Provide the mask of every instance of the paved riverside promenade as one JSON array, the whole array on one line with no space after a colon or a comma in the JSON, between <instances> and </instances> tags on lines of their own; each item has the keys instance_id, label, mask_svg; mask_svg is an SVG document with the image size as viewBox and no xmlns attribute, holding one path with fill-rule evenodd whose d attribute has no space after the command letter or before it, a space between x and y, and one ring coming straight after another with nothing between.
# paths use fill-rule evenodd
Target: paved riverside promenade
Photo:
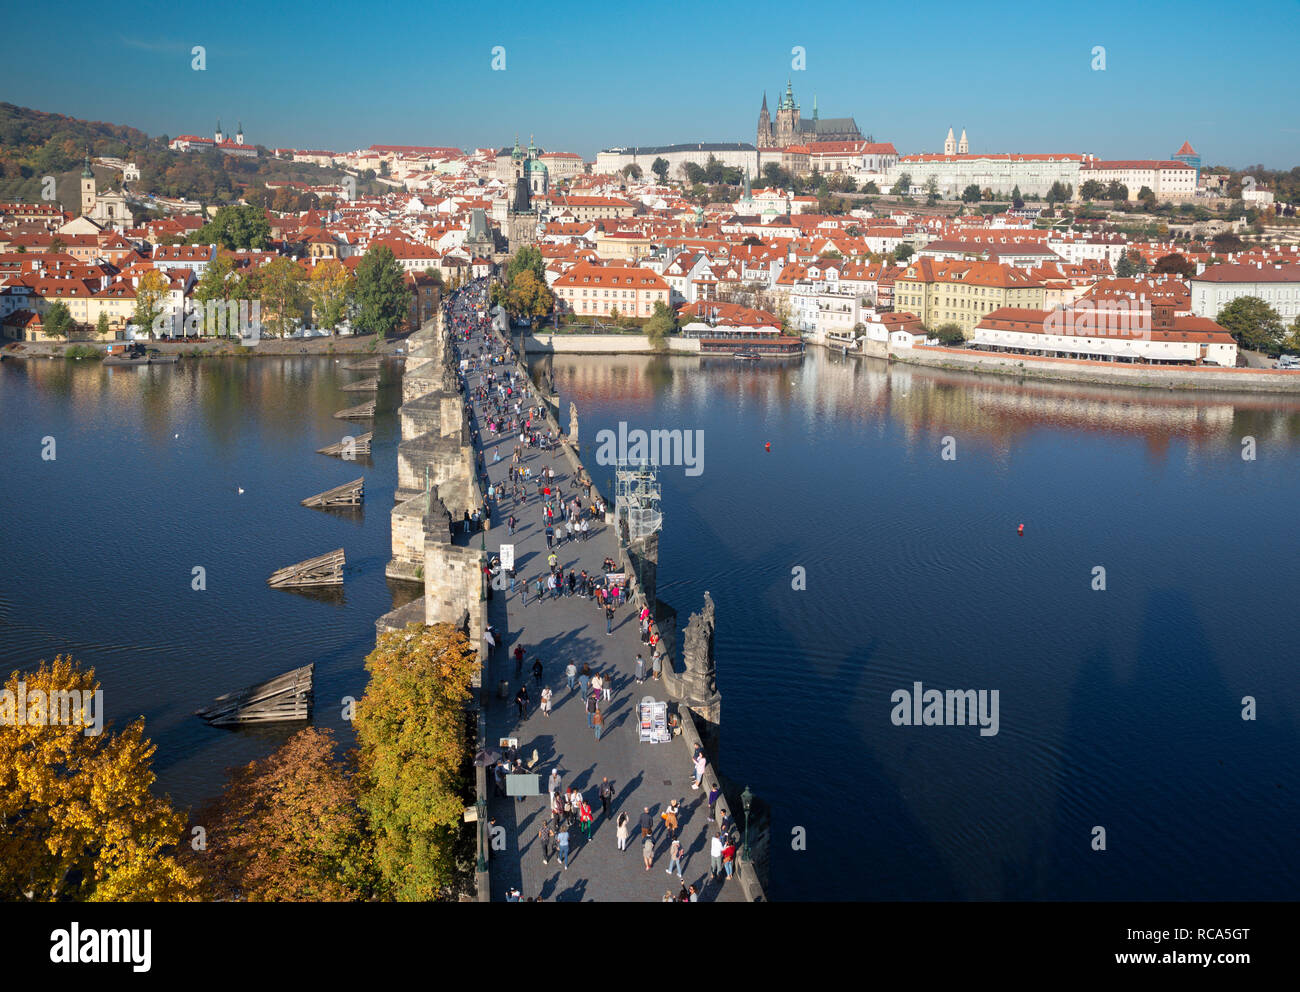
<instances>
[{"instance_id":1,"label":"paved riverside promenade","mask_svg":"<svg viewBox=\"0 0 1300 992\"><path fill-rule=\"evenodd\" d=\"M682 884L695 885L701 901L745 901L740 882L709 882L708 806L704 787L692 791L691 753L680 735L660 744L638 742L636 705L644 695L667 701L664 685L649 676L651 651L641 643L635 612L625 604L616 611L612 634L607 634L603 608L576 595L538 601L531 589L525 606L520 586L549 574L542 498L533 495L518 503L507 492L494 500L486 543L492 554L504 543L514 543L517 578L514 591L494 590L488 611L489 622L503 635L481 680L491 699L486 711L488 747L495 747L500 737L517 737L525 764L537 750L541 796L498 798L489 776L489 818L505 832L505 851L491 851L491 897L500 902L512 886L528 897L554 901L659 901L669 889L676 897ZM554 767L562 773L561 787L579 787L595 815L590 840L584 839L580 825L573 826L567 872L556 855L544 866L538 830L549 817L547 781ZM594 521L587 541L566 541L555 551L561 567L600 576L605 557L619 559L613 527ZM612 681L613 700L601 704L606 721L600 741L596 740L577 688L570 692L564 670L570 662ZM490 483L505 485L519 433L493 437L476 399L473 437L483 453ZM670 839L659 815L673 798L681 801L679 836L684 846L683 879L666 875ZM555 468L558 493L567 498L577 495L563 454L526 449L523 463L536 476L543 467ZM655 861L651 871L644 870L639 818L647 805L654 818ZM602 777L608 777L616 793L608 817L602 815L598 792ZM615 820L622 809L630 816L627 850L617 850ZM521 682L527 682L530 697L529 716L521 720L513 698ZM550 717L539 712L542 686L550 686L554 694ZM637 653L646 659L647 680L638 686L634 676ZM462 352L479 350L483 338L476 332L468 343L459 341ZM520 643L526 652L521 673L517 675L513 652ZM531 674L534 658L542 659L544 670L540 683ZM508 699L499 699L495 691L502 680L509 682ZM472 395L481 378L471 372L466 395ZM505 524L511 513L519 520L512 538ZM524 404L539 402L530 389Z\"/></svg>"}]
</instances>

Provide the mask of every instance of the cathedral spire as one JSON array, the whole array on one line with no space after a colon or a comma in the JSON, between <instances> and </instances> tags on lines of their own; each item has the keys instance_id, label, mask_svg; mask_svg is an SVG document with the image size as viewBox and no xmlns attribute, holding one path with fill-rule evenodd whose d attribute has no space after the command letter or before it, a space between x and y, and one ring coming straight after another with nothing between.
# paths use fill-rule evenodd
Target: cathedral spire
<instances>
[{"instance_id":1,"label":"cathedral spire","mask_svg":"<svg viewBox=\"0 0 1300 992\"><path fill-rule=\"evenodd\" d=\"M767 104L766 93L764 90L761 109L763 112L768 110Z\"/></svg>"},{"instance_id":2,"label":"cathedral spire","mask_svg":"<svg viewBox=\"0 0 1300 992\"><path fill-rule=\"evenodd\" d=\"M815 123L818 119L818 111L817 96L815 93L814 97L813 112L813 116L812 118Z\"/></svg>"}]
</instances>

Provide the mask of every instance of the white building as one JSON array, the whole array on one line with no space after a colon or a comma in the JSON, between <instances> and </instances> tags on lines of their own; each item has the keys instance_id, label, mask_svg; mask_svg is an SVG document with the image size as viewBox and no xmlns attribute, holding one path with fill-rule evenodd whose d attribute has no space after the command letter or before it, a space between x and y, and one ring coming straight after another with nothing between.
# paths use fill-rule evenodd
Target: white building
<instances>
[{"instance_id":1,"label":"white building","mask_svg":"<svg viewBox=\"0 0 1300 992\"><path fill-rule=\"evenodd\" d=\"M1190 280L1192 314L1214 320L1222 309L1237 298L1248 296L1260 298L1275 310L1287 325L1300 316L1300 263L1284 264L1248 263L1228 263L1210 266Z\"/></svg>"},{"instance_id":2,"label":"white building","mask_svg":"<svg viewBox=\"0 0 1300 992\"><path fill-rule=\"evenodd\" d=\"M1045 196L1056 182L1078 186L1081 166L1085 159L1080 154L921 154L902 156L888 171L887 180L891 188L903 174L909 175L916 195L924 193L930 179L935 178L940 196L957 197L970 185L991 189L995 194L1010 194L1018 187L1022 196Z\"/></svg>"},{"instance_id":3,"label":"white building","mask_svg":"<svg viewBox=\"0 0 1300 992\"><path fill-rule=\"evenodd\" d=\"M1090 160L1081 166L1075 190L1075 200L1081 199L1080 187L1083 182L1096 181L1107 184L1115 180L1127 188L1128 198L1136 200L1143 187L1150 188L1158 200L1190 200L1196 196L1196 168L1184 162L1156 160Z\"/></svg>"},{"instance_id":4,"label":"white building","mask_svg":"<svg viewBox=\"0 0 1300 992\"><path fill-rule=\"evenodd\" d=\"M682 180L686 177L683 168L689 162L704 168L711 157L724 167L733 167L742 170L748 169L751 176L760 174L759 151L753 145L742 143L697 143L661 146L617 147L598 152L593 172L612 175L630 164L637 164L648 178L655 160L661 158L668 162L670 179ZM779 157L772 159L779 164Z\"/></svg>"}]
</instances>

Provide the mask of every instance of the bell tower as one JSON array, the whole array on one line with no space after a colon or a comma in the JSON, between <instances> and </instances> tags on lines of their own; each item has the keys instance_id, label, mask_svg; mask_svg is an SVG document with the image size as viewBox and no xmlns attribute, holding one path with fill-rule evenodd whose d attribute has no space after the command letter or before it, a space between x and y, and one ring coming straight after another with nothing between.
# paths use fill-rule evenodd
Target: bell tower
<instances>
[{"instance_id":1,"label":"bell tower","mask_svg":"<svg viewBox=\"0 0 1300 992\"><path fill-rule=\"evenodd\" d=\"M96 184L94 175L90 165L90 157L87 151L80 181L81 207L81 216L89 216L94 209L96 201Z\"/></svg>"}]
</instances>

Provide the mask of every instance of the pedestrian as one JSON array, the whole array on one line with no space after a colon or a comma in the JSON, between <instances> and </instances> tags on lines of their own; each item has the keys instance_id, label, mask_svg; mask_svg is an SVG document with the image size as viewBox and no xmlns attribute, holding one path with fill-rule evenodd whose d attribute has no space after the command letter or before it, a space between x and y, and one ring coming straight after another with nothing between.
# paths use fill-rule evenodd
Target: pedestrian
<instances>
[{"instance_id":1,"label":"pedestrian","mask_svg":"<svg viewBox=\"0 0 1300 992\"><path fill-rule=\"evenodd\" d=\"M550 716L552 704L552 691L549 686L543 688L541 694L541 710L546 717Z\"/></svg>"},{"instance_id":2,"label":"pedestrian","mask_svg":"<svg viewBox=\"0 0 1300 992\"><path fill-rule=\"evenodd\" d=\"M635 677L638 684L645 682L645 663L641 654L636 655L635 672Z\"/></svg>"},{"instance_id":3,"label":"pedestrian","mask_svg":"<svg viewBox=\"0 0 1300 992\"><path fill-rule=\"evenodd\" d=\"M543 864L547 865L554 852L553 847L555 834L549 823L543 823L538 834L541 845Z\"/></svg>"},{"instance_id":4,"label":"pedestrian","mask_svg":"<svg viewBox=\"0 0 1300 992\"><path fill-rule=\"evenodd\" d=\"M553 768L548 780L548 791L553 800L561 785L561 776L557 768Z\"/></svg>"},{"instance_id":5,"label":"pedestrian","mask_svg":"<svg viewBox=\"0 0 1300 992\"><path fill-rule=\"evenodd\" d=\"M553 528L548 524L545 530L545 536L548 549L552 549L554 546L554 539L555 533Z\"/></svg>"},{"instance_id":6,"label":"pedestrian","mask_svg":"<svg viewBox=\"0 0 1300 992\"><path fill-rule=\"evenodd\" d=\"M598 701L604 699L603 690L604 680L600 674L595 674L592 678L591 683L592 691Z\"/></svg>"},{"instance_id":7,"label":"pedestrian","mask_svg":"<svg viewBox=\"0 0 1300 992\"><path fill-rule=\"evenodd\" d=\"M682 877L682 871L681 856L683 852L682 843L675 838L670 845L670 862L666 872L672 874L675 868L680 880Z\"/></svg>"},{"instance_id":8,"label":"pedestrian","mask_svg":"<svg viewBox=\"0 0 1300 992\"><path fill-rule=\"evenodd\" d=\"M602 813L604 817L608 818L611 803L613 798L613 787L607 777L603 777L598 793L602 808Z\"/></svg>"},{"instance_id":9,"label":"pedestrian","mask_svg":"<svg viewBox=\"0 0 1300 992\"><path fill-rule=\"evenodd\" d=\"M593 717L593 721L595 740L599 741L604 723L604 716L597 707Z\"/></svg>"},{"instance_id":10,"label":"pedestrian","mask_svg":"<svg viewBox=\"0 0 1300 992\"><path fill-rule=\"evenodd\" d=\"M715 808L720 795L720 788L715 784L710 790L708 796L708 805L709 819L712 821L715 817Z\"/></svg>"},{"instance_id":11,"label":"pedestrian","mask_svg":"<svg viewBox=\"0 0 1300 992\"><path fill-rule=\"evenodd\" d=\"M653 821L650 812L649 807L645 806L639 820L642 836L647 839L651 836Z\"/></svg>"},{"instance_id":12,"label":"pedestrian","mask_svg":"<svg viewBox=\"0 0 1300 992\"><path fill-rule=\"evenodd\" d=\"M587 666L584 665L584 669L577 679L581 689L581 693L585 699L589 692L590 677L587 670Z\"/></svg>"},{"instance_id":13,"label":"pedestrian","mask_svg":"<svg viewBox=\"0 0 1300 992\"><path fill-rule=\"evenodd\" d=\"M535 659L532 667L532 671L536 682L540 685L543 675L543 666L540 659Z\"/></svg>"},{"instance_id":14,"label":"pedestrian","mask_svg":"<svg viewBox=\"0 0 1300 992\"><path fill-rule=\"evenodd\" d=\"M652 672L654 680L658 680L661 678L662 664L661 655L655 654L653 659Z\"/></svg>"},{"instance_id":15,"label":"pedestrian","mask_svg":"<svg viewBox=\"0 0 1300 992\"><path fill-rule=\"evenodd\" d=\"M734 841L728 839L723 847L722 854L722 861L726 879L730 880L733 873L734 861L736 853L736 849Z\"/></svg>"},{"instance_id":16,"label":"pedestrian","mask_svg":"<svg viewBox=\"0 0 1300 992\"><path fill-rule=\"evenodd\" d=\"M692 785L692 789L698 789L702 781L707 762L703 754L699 752L694 759L694 769L695 779Z\"/></svg>"},{"instance_id":17,"label":"pedestrian","mask_svg":"<svg viewBox=\"0 0 1300 992\"><path fill-rule=\"evenodd\" d=\"M515 661L515 676L521 675L524 656L525 652L522 646L517 644L513 654Z\"/></svg>"},{"instance_id":18,"label":"pedestrian","mask_svg":"<svg viewBox=\"0 0 1300 992\"><path fill-rule=\"evenodd\" d=\"M698 893L695 886L691 885L688 890L688 902L698 902Z\"/></svg>"},{"instance_id":19,"label":"pedestrian","mask_svg":"<svg viewBox=\"0 0 1300 992\"><path fill-rule=\"evenodd\" d=\"M629 818L626 811L621 811L616 820L616 834L618 850L622 851L626 850L629 837Z\"/></svg>"},{"instance_id":20,"label":"pedestrian","mask_svg":"<svg viewBox=\"0 0 1300 992\"><path fill-rule=\"evenodd\" d=\"M594 716L597 711L596 697L593 693L586 697L586 703L585 705L589 729L594 726Z\"/></svg>"},{"instance_id":21,"label":"pedestrian","mask_svg":"<svg viewBox=\"0 0 1300 992\"><path fill-rule=\"evenodd\" d=\"M612 621L614 614L614 607L612 603L607 603L605 607L605 613L607 624L607 635L612 635Z\"/></svg>"},{"instance_id":22,"label":"pedestrian","mask_svg":"<svg viewBox=\"0 0 1300 992\"><path fill-rule=\"evenodd\" d=\"M535 580L535 593L537 600L539 603L543 600L544 592L543 580L539 577Z\"/></svg>"},{"instance_id":23,"label":"pedestrian","mask_svg":"<svg viewBox=\"0 0 1300 992\"><path fill-rule=\"evenodd\" d=\"M677 809L675 801L665 812L661 814L661 818L664 822L670 839L675 839L678 830Z\"/></svg>"},{"instance_id":24,"label":"pedestrian","mask_svg":"<svg viewBox=\"0 0 1300 992\"><path fill-rule=\"evenodd\" d=\"M581 803L579 810L579 818L582 832L587 839L590 839L593 820L594 818L592 808L586 801Z\"/></svg>"},{"instance_id":25,"label":"pedestrian","mask_svg":"<svg viewBox=\"0 0 1300 992\"><path fill-rule=\"evenodd\" d=\"M559 855L565 870L567 871L570 848L570 840L567 824L562 824L559 832L557 836L557 846Z\"/></svg>"},{"instance_id":26,"label":"pedestrian","mask_svg":"<svg viewBox=\"0 0 1300 992\"><path fill-rule=\"evenodd\" d=\"M526 685L522 685L516 695L516 702L520 719L527 719L527 714L529 699L529 695Z\"/></svg>"},{"instance_id":27,"label":"pedestrian","mask_svg":"<svg viewBox=\"0 0 1300 992\"><path fill-rule=\"evenodd\" d=\"M711 867L710 871L711 877L715 879L724 872L722 860L723 851L724 847L721 834L715 832L710 843Z\"/></svg>"},{"instance_id":28,"label":"pedestrian","mask_svg":"<svg viewBox=\"0 0 1300 992\"><path fill-rule=\"evenodd\" d=\"M646 836L642 846L644 867L647 872L650 870L653 864L654 848L653 842L649 836Z\"/></svg>"},{"instance_id":29,"label":"pedestrian","mask_svg":"<svg viewBox=\"0 0 1300 992\"><path fill-rule=\"evenodd\" d=\"M513 536L515 528L517 524L516 518L513 514L508 517L507 523L508 525L508 534ZM498 457L499 459L499 452Z\"/></svg>"},{"instance_id":30,"label":"pedestrian","mask_svg":"<svg viewBox=\"0 0 1300 992\"><path fill-rule=\"evenodd\" d=\"M567 666L565 670L566 677L569 690L572 691L574 687L575 678L578 670L572 661Z\"/></svg>"}]
</instances>

